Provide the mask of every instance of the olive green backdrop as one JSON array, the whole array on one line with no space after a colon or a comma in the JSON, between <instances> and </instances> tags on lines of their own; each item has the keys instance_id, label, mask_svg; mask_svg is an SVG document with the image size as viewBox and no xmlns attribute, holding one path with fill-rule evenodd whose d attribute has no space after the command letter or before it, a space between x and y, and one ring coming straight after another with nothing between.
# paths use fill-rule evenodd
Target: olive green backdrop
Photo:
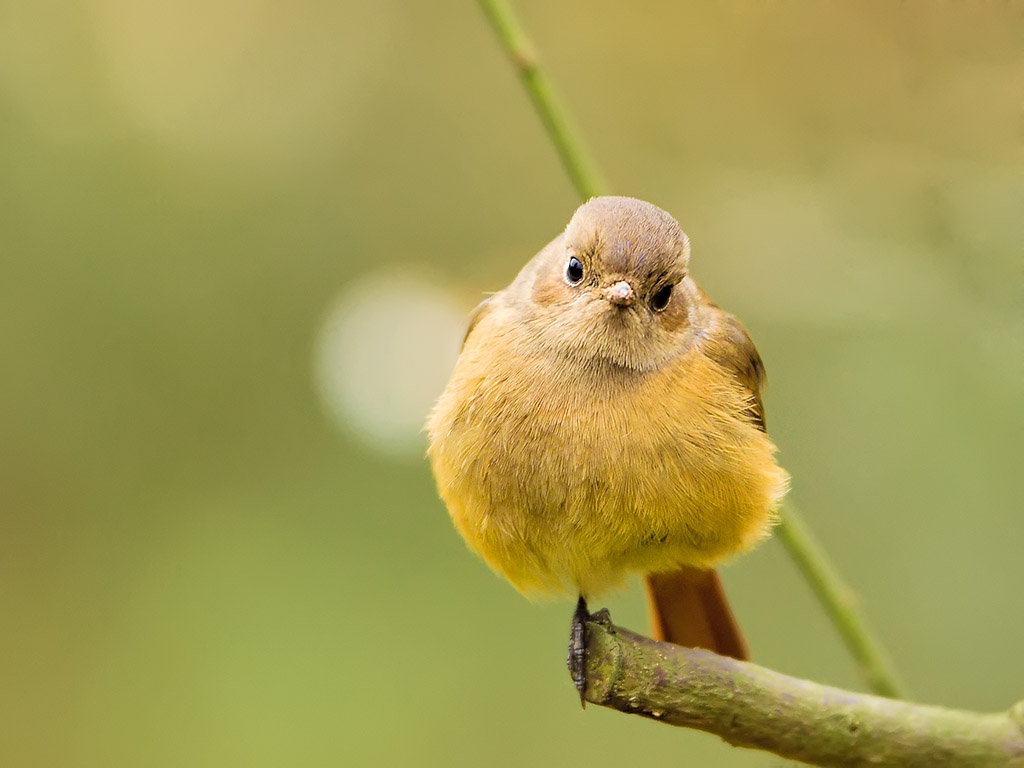
<instances>
[{"instance_id":1,"label":"olive green backdrop","mask_svg":"<svg viewBox=\"0 0 1024 768\"><path fill-rule=\"evenodd\" d=\"M0 762L9 766L669 765L776 766L779 759L728 748L714 738L594 708L581 713L563 664L570 603L529 604L465 550L435 494L417 427L448 371L465 314L564 226L578 200L475 3L67 0L0 2ZM569 3L522 2L518 7L615 190L665 206L692 236L694 274L710 294L749 325L769 368L768 421L806 516L852 584L917 699L990 711L1024 698L1021 436L1024 432L1024 286L1021 153L1022 7L1019 3ZM790 673L859 688L853 665L776 541L728 566L724 576L759 663ZM636 588L608 602L618 622L645 629L643 599Z\"/></svg>"}]
</instances>

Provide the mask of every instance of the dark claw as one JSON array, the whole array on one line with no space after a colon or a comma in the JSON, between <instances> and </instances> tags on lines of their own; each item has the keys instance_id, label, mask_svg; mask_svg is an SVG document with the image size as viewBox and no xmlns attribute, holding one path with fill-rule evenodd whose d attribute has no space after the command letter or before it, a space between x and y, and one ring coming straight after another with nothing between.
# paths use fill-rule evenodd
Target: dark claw
<instances>
[{"instance_id":1,"label":"dark claw","mask_svg":"<svg viewBox=\"0 0 1024 768\"><path fill-rule=\"evenodd\" d=\"M586 622L590 617L585 599L580 595L572 620L567 664L575 686L580 696L581 706L585 709L586 677L586 660L587 656L586 641Z\"/></svg>"}]
</instances>

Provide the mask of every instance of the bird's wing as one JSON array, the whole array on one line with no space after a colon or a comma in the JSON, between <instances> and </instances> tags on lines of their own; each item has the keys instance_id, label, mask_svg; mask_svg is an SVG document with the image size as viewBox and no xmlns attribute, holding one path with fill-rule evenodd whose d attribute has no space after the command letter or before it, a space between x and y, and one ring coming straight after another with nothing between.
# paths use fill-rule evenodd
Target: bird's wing
<instances>
[{"instance_id":1,"label":"bird's wing","mask_svg":"<svg viewBox=\"0 0 1024 768\"><path fill-rule=\"evenodd\" d=\"M761 393L766 381L765 369L760 356L746 328L732 315L716 308L716 320L713 331L706 340L706 352L711 359L733 374L751 396L751 403L749 413L750 420L763 431L765 430L765 418Z\"/></svg>"}]
</instances>

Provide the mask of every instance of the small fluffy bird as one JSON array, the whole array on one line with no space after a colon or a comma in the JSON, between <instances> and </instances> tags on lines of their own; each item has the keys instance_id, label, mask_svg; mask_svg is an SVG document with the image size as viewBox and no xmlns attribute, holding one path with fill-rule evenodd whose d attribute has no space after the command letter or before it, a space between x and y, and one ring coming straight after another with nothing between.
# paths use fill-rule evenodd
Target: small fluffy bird
<instances>
[{"instance_id":1,"label":"small fluffy bird","mask_svg":"<svg viewBox=\"0 0 1024 768\"><path fill-rule=\"evenodd\" d=\"M586 616L586 602L618 586L633 573L645 576L655 638L744 659L749 655L714 568L727 558L751 548L768 534L788 481L766 432L761 396L765 369L750 336L738 320L712 303L688 274L689 240L673 217L653 204L626 197L597 197L578 208L565 230L524 266L511 285L485 300L474 312L452 378L428 419L429 455L440 492L455 525L470 547L525 595L578 595L577 630Z\"/></svg>"}]
</instances>

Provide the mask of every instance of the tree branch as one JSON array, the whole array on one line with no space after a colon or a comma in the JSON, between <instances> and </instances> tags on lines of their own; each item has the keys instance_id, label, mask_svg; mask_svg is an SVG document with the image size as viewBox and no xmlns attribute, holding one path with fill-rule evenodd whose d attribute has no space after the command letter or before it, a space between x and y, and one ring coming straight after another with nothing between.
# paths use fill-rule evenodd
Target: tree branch
<instances>
[{"instance_id":1,"label":"tree branch","mask_svg":"<svg viewBox=\"0 0 1024 768\"><path fill-rule=\"evenodd\" d=\"M1024 701L1002 714L982 714L910 703L825 686L702 650L653 641L612 625L606 610L591 616L587 623L586 701L682 727L697 728L717 735L733 745L768 750L783 757L823 766L887 768L983 768L998 766L1024 766Z\"/></svg>"}]
</instances>

